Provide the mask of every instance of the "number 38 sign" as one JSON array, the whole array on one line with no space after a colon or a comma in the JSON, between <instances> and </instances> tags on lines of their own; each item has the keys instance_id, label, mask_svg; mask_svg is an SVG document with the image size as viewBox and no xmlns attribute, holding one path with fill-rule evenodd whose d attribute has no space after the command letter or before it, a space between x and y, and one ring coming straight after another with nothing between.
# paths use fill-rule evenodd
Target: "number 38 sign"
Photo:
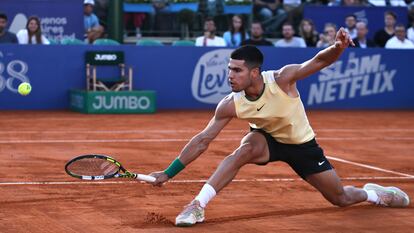
<instances>
[{"instance_id":1,"label":"number 38 sign","mask_svg":"<svg viewBox=\"0 0 414 233\"><path fill-rule=\"evenodd\" d=\"M6 64L0 62L0 92L1 92L6 88L11 91L15 93L17 93L17 86L22 82L30 82L28 76L27 78L26 74L28 70L28 66L27 63L20 60L13 60Z\"/></svg>"}]
</instances>

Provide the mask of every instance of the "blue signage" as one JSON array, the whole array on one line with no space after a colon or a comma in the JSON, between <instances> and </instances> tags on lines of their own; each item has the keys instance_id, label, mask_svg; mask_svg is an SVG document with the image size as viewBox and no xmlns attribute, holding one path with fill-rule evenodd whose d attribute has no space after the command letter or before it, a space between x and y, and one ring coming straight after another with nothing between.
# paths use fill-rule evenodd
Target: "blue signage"
<instances>
[{"instance_id":1,"label":"blue signage","mask_svg":"<svg viewBox=\"0 0 414 233\"><path fill-rule=\"evenodd\" d=\"M14 45L0 45L0 109L69 109L69 89L86 89L85 56L86 51L123 51L125 55L125 63L134 69L133 86L134 90L152 90L157 93L157 109L214 109L219 100L231 92L227 79L227 71L228 57L232 50L227 48L183 47L142 47L130 45L118 46L82 46L68 45L64 46ZM303 102L308 109L414 109L414 96L412 92L414 81L411 77L412 69L411 63L401 61L410 61L414 56L414 50L361 49L349 48L342 55L339 60L317 73L297 83ZM265 58L262 70L276 70L290 63L301 63L313 57L319 50L315 48L282 48L262 47ZM33 88L29 96L22 96L17 93L17 85L24 81L30 82ZM98 75L106 76L110 73L98 71ZM104 69L111 69L114 73L118 67L108 67Z\"/></svg>"}]
</instances>

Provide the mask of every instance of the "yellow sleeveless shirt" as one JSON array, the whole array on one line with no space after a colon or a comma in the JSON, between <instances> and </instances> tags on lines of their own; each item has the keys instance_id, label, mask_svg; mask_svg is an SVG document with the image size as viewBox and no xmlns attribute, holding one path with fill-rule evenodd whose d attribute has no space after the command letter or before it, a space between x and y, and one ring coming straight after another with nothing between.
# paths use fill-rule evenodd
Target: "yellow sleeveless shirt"
<instances>
[{"instance_id":1,"label":"yellow sleeveless shirt","mask_svg":"<svg viewBox=\"0 0 414 233\"><path fill-rule=\"evenodd\" d=\"M310 125L305 112L303 104L300 97L293 98L287 95L277 84L273 75L274 71L264 71L262 74L265 85L263 93L257 100L251 101L246 98L244 91L233 93L233 98L235 105L237 118L247 120L252 128L261 129L270 134L276 141L287 144L301 144L311 140L316 136Z\"/></svg>"}]
</instances>

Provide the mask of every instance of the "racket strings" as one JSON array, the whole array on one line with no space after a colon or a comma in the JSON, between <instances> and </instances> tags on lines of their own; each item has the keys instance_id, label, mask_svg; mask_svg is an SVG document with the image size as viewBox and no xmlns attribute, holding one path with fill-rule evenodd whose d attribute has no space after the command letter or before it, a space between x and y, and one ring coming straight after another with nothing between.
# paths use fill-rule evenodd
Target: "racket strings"
<instances>
[{"instance_id":1,"label":"racket strings","mask_svg":"<svg viewBox=\"0 0 414 233\"><path fill-rule=\"evenodd\" d=\"M103 159L93 158L85 158L73 162L73 163L69 164L68 169L72 174L80 175L85 176L104 176L116 174L118 172L119 168L116 164L113 163Z\"/></svg>"}]
</instances>

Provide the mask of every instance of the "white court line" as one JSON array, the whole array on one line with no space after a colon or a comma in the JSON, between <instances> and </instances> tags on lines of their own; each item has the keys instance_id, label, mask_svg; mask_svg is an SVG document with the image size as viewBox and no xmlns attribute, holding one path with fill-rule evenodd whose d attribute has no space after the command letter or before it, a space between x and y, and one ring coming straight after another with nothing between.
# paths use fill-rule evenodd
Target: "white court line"
<instances>
[{"instance_id":1,"label":"white court line","mask_svg":"<svg viewBox=\"0 0 414 233\"><path fill-rule=\"evenodd\" d=\"M377 167L365 164L354 162L347 160L330 156L326 156L328 159L344 163L350 164L356 166L367 168L373 170L379 171L396 175L401 175L399 176L414 178L414 175L412 175L405 173L398 172L390 170Z\"/></svg>"},{"instance_id":2,"label":"white court line","mask_svg":"<svg viewBox=\"0 0 414 233\"><path fill-rule=\"evenodd\" d=\"M202 129L187 129L189 130L182 129L178 130L172 129L173 130L153 129L148 130L144 129L138 129L134 130L22 130L0 131L3 133L17 133L15 134L22 133L20 134L28 133L26 134L33 133L43 133L41 134L50 133L91 133L102 134L106 133L111 134L136 133L198 133ZM400 128L394 128L372 129L362 129L330 128L324 129L313 129L317 132L414 132L414 129ZM247 132L250 130L246 129L227 129L220 131L224 133L241 132Z\"/></svg>"},{"instance_id":3,"label":"white court line","mask_svg":"<svg viewBox=\"0 0 414 233\"><path fill-rule=\"evenodd\" d=\"M314 128L315 131L320 132L414 132L414 129L400 128L387 128L377 129L379 128L373 129L364 129L366 128L357 129L335 128L317 129Z\"/></svg>"},{"instance_id":4,"label":"white court line","mask_svg":"<svg viewBox=\"0 0 414 233\"><path fill-rule=\"evenodd\" d=\"M130 139L50 139L28 140L0 140L0 144L32 144L55 143L102 143L115 142L113 143L120 142L174 142L189 141L191 138L167 138L169 139L161 138L146 139L144 138L132 138ZM375 140L398 141L410 141L414 140L414 137L317 137L317 141L370 141ZM216 138L215 141L240 141L241 137L237 138Z\"/></svg>"},{"instance_id":5,"label":"white court line","mask_svg":"<svg viewBox=\"0 0 414 233\"><path fill-rule=\"evenodd\" d=\"M66 140L10 140L8 141L0 140L0 144L19 143L71 143L78 142L82 143L89 142L170 142L187 141L190 139L113 139L91 140ZM329 159L349 164L356 166L367 168L372 170L381 171L387 173L404 176L405 177L414 177L414 175L407 174L394 171L373 166L365 164L355 162L330 156L327 156ZM217 138L216 141L239 141L241 138ZM348 138L343 138L340 140L359 140L363 139L367 140L367 138L355 138L352 137ZM326 140L330 140L333 138L325 138L321 137L323 138L318 138L319 141ZM339 138L334 138L334 140L339 140ZM374 140L378 140L381 138L377 138Z\"/></svg>"},{"instance_id":6,"label":"white court line","mask_svg":"<svg viewBox=\"0 0 414 233\"><path fill-rule=\"evenodd\" d=\"M118 184L134 184L138 181L39 181L37 182L25 181L23 182L0 182L0 186L26 185L87 185L91 184L95 185ZM262 179L235 179L231 182L237 182L241 183L246 182L287 182L304 181L299 178L273 178L275 179L267 178ZM345 177L340 180L414 180L414 177ZM199 180L176 180L168 181L168 183L204 183L208 181L201 179Z\"/></svg>"},{"instance_id":7,"label":"white court line","mask_svg":"<svg viewBox=\"0 0 414 233\"><path fill-rule=\"evenodd\" d=\"M367 141L378 140L397 141L409 141L414 140L414 137L317 137L316 140L321 141L339 141L343 140L348 141Z\"/></svg>"},{"instance_id":8,"label":"white court line","mask_svg":"<svg viewBox=\"0 0 414 233\"><path fill-rule=\"evenodd\" d=\"M99 134L104 133L114 134L133 133L196 133L201 131L202 129L197 130L193 129L185 130L186 129L174 130L168 130L154 129L152 130L37 130L9 131L0 131L3 133L92 133L90 134L95 133ZM245 130L232 130L230 129L220 131L222 132L246 132L248 131L247 127Z\"/></svg>"},{"instance_id":9,"label":"white court line","mask_svg":"<svg viewBox=\"0 0 414 233\"><path fill-rule=\"evenodd\" d=\"M29 143L33 144L54 143L100 143L115 142L113 143L120 142L173 142L188 141L191 139L179 139L175 138L171 139L145 139L141 138L139 139L65 139L47 140L49 139L43 140L0 140L0 144L9 144L7 143L16 144L22 144ZM230 138L225 140L226 141L232 141L237 140L234 138ZM236 139L240 141L241 138Z\"/></svg>"}]
</instances>

